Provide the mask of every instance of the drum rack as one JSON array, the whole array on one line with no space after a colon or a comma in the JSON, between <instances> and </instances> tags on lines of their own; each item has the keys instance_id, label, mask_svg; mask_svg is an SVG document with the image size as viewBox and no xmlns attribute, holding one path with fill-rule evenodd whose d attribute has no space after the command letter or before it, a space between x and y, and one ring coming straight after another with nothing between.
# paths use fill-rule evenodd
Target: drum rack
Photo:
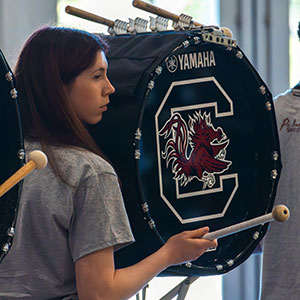
<instances>
[{"instance_id":1,"label":"drum rack","mask_svg":"<svg viewBox=\"0 0 300 300\"><path fill-rule=\"evenodd\" d=\"M172 27L176 31L183 31L195 29L199 29L201 30L205 28L213 29L220 36L232 40L232 34L231 30L225 27L213 26L206 26L193 20L193 17L185 14L177 15L140 0L134 0L132 4L135 7L154 14L157 16L155 17L150 16L150 23L149 21L138 17L134 19L129 18L129 22L117 19L113 21L75 7L68 5L65 9L65 13L107 26L109 35L115 36L116 35L130 34L134 35L138 33L144 33L148 32L148 26L151 31L149 32L155 33L163 31L168 31L168 21L173 21Z\"/></svg>"},{"instance_id":2,"label":"drum rack","mask_svg":"<svg viewBox=\"0 0 300 300\"><path fill-rule=\"evenodd\" d=\"M189 289L190 285L198 279L200 278L198 277L194 277L188 276L171 290L169 292L159 299L160 300L172 300L176 295L177 297L177 299L175 300L184 300L186 296ZM147 285L137 294L136 295L136 300L146 300L146 289L149 288L149 285ZM140 298L140 294L141 292L141 296Z\"/></svg>"}]
</instances>

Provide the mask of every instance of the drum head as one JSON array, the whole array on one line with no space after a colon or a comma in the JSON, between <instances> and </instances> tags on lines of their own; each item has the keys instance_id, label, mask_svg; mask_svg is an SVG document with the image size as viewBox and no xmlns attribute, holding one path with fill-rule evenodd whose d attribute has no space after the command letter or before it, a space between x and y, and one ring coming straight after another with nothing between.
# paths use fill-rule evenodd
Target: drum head
<instances>
[{"instance_id":1,"label":"drum head","mask_svg":"<svg viewBox=\"0 0 300 300\"><path fill-rule=\"evenodd\" d=\"M218 42L205 33L195 31L180 35L183 40L178 43L156 63L149 64L134 92L135 106L140 107L138 116L123 115L124 127L133 120L138 122L133 133L132 128L127 127L131 134L123 134L122 129L118 139L111 144L108 139L96 134L100 147L104 148L119 172L124 188L125 203L137 242L116 254L117 265L124 266L134 263L155 251L159 247L171 236L182 231L207 226L213 231L271 212L281 167L278 138L271 94L263 82L240 49L231 45L229 41ZM172 267L162 274L168 275L214 275L226 272L234 268L248 258L268 229L265 224L219 239L217 248L202 255L198 260L182 266ZM118 103L119 109L114 106L99 129L108 131L113 121L118 119L123 108L126 112L126 97L122 103ZM135 207L134 197L139 200L143 211L142 217ZM124 153L128 154L126 162L119 160ZM119 153L112 153L118 143ZM135 176L131 171L135 163ZM118 90L118 82L112 82ZM106 146L99 141L105 140ZM123 144L123 135L127 140Z\"/></svg>"},{"instance_id":2,"label":"drum head","mask_svg":"<svg viewBox=\"0 0 300 300\"><path fill-rule=\"evenodd\" d=\"M13 75L0 49L0 84L1 104L0 117L1 139L1 161L0 184L4 182L12 175L23 165L25 153L24 152L23 139L20 118L16 91L14 84ZM19 183L1 197L0 206L0 262L1 262L11 246L14 231L13 229L16 217L20 192L21 183Z\"/></svg>"}]
</instances>

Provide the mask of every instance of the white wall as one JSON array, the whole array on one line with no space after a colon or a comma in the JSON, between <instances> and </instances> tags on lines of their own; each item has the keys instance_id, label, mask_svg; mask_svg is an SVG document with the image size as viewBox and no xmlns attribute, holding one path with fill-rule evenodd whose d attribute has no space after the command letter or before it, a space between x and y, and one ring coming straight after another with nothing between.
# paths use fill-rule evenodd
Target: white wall
<instances>
[{"instance_id":1,"label":"white wall","mask_svg":"<svg viewBox=\"0 0 300 300\"><path fill-rule=\"evenodd\" d=\"M289 88L289 0L219 0L220 6L220 22L222 26L228 27L233 31L233 35L237 40L238 45L246 55L268 87L274 97ZM224 300L255 300L259 299L259 288L261 280L261 255L256 255L251 257L240 266L223 276L223 296Z\"/></svg>"},{"instance_id":2,"label":"white wall","mask_svg":"<svg viewBox=\"0 0 300 300\"><path fill-rule=\"evenodd\" d=\"M220 0L220 22L222 26L229 27L233 32L234 36L237 40L240 47L257 70L260 75L267 85L274 96L286 90L289 86L289 0Z\"/></svg>"},{"instance_id":3,"label":"white wall","mask_svg":"<svg viewBox=\"0 0 300 300\"><path fill-rule=\"evenodd\" d=\"M12 69L23 44L29 35L36 29L46 24L50 25L54 25L56 20L56 0L0 0L0 47Z\"/></svg>"}]
</instances>

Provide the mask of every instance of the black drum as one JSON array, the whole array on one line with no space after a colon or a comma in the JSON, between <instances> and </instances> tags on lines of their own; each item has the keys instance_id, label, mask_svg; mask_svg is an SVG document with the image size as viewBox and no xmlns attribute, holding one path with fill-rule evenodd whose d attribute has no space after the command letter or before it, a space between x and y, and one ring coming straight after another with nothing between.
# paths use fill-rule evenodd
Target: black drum
<instances>
[{"instance_id":1,"label":"black drum","mask_svg":"<svg viewBox=\"0 0 300 300\"><path fill-rule=\"evenodd\" d=\"M191 230L208 225L212 231L271 212L281 168L279 143L271 93L241 50L236 45L234 40L213 34L208 29L194 31L151 33L107 37L110 47L107 56L109 64L109 78L117 90L111 97L111 103L101 122L91 128L91 132L99 145L112 162L120 177L126 207L136 240L134 244L116 252L116 266L123 267L135 263L157 250L170 236L185 230ZM193 275L198 276L222 274L236 267L249 257L267 231L268 223L219 239L217 248L202 255L198 260L179 266L171 267L160 275Z\"/></svg>"},{"instance_id":2,"label":"black drum","mask_svg":"<svg viewBox=\"0 0 300 300\"><path fill-rule=\"evenodd\" d=\"M25 163L25 155L21 123L18 102L17 93L14 82L13 74L3 54L0 49L0 97L1 103L0 118L1 140L1 153L0 157L1 161L0 184L7 180L12 175ZM17 215L21 187L22 183L19 183L1 197L0 202L0 262L1 262L11 247L14 233L14 228Z\"/></svg>"}]
</instances>

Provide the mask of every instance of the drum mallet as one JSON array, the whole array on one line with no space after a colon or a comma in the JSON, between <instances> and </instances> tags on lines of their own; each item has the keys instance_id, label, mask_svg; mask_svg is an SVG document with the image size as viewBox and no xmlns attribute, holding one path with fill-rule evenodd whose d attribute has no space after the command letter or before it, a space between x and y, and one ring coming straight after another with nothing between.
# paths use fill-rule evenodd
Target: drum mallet
<instances>
[{"instance_id":1,"label":"drum mallet","mask_svg":"<svg viewBox=\"0 0 300 300\"><path fill-rule=\"evenodd\" d=\"M290 214L289 209L284 205L278 205L273 208L272 212L259 217L255 218L230 226L226 227L222 229L218 230L205 234L202 238L210 240L212 240L227 236L228 235L239 232L243 230L251 228L261 224L275 220L279 222L284 222L289 218Z\"/></svg>"},{"instance_id":2,"label":"drum mallet","mask_svg":"<svg viewBox=\"0 0 300 300\"><path fill-rule=\"evenodd\" d=\"M2 196L20 181L31 172L36 169L43 169L47 164L47 157L43 152L38 150L33 150L29 155L29 161L3 183L0 187L0 197Z\"/></svg>"},{"instance_id":3,"label":"drum mallet","mask_svg":"<svg viewBox=\"0 0 300 300\"><path fill-rule=\"evenodd\" d=\"M131 4L135 7L143 10L157 15L171 20L175 22L178 22L180 17L177 15L165 10L153 5L140 0L134 0ZM194 25L197 26L204 26L204 25L197 22L193 22Z\"/></svg>"},{"instance_id":4,"label":"drum mallet","mask_svg":"<svg viewBox=\"0 0 300 300\"><path fill-rule=\"evenodd\" d=\"M140 0L133 0L132 5L135 7L151 13L171 20L174 22L178 22L180 18L180 16L165 10L153 5ZM227 37L232 38L233 35L230 29L225 27L223 27L219 29L221 29L224 35L229 36ZM205 25L197 22L193 20L193 24L197 27L205 27Z\"/></svg>"},{"instance_id":5,"label":"drum mallet","mask_svg":"<svg viewBox=\"0 0 300 300\"><path fill-rule=\"evenodd\" d=\"M88 12L77 8L72 6L66 6L65 11L67 13L84 19L98 23L105 25L109 27L113 27L114 25L114 21L112 21L94 14Z\"/></svg>"}]
</instances>

